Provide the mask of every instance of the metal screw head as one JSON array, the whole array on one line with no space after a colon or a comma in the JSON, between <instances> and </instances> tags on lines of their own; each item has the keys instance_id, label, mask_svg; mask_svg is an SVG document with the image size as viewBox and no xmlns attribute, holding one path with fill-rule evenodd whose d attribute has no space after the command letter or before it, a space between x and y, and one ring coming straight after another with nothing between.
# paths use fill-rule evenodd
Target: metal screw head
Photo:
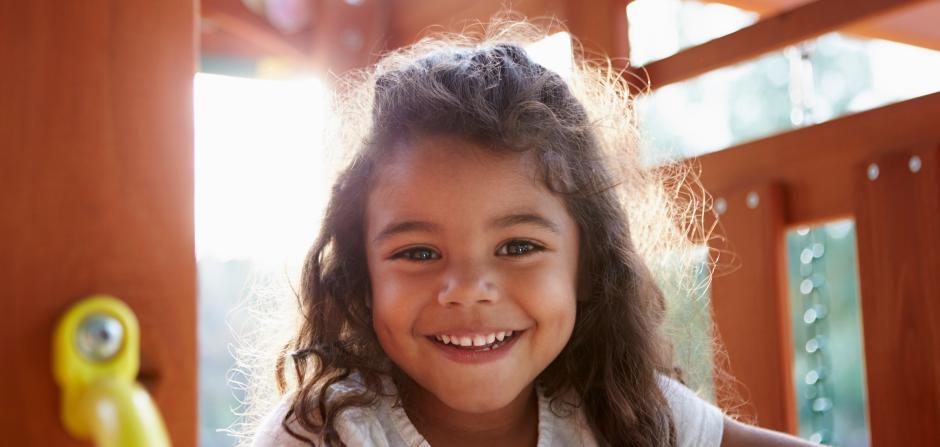
<instances>
[{"instance_id":1,"label":"metal screw head","mask_svg":"<svg viewBox=\"0 0 940 447\"><path fill-rule=\"evenodd\" d=\"M112 359L121 349L124 336L124 329L121 323L111 315L103 314L91 314L82 321L77 330L76 342L78 350L86 359L101 362Z\"/></svg>"},{"instance_id":2,"label":"metal screw head","mask_svg":"<svg viewBox=\"0 0 940 447\"><path fill-rule=\"evenodd\" d=\"M759 204L759 196L755 191L754 193L753 191L748 193L746 200L747 207L750 209L755 209Z\"/></svg>"},{"instance_id":3,"label":"metal screw head","mask_svg":"<svg viewBox=\"0 0 940 447\"><path fill-rule=\"evenodd\" d=\"M922 166L922 162L920 157L915 155L910 158L908 165L911 172L915 173L919 172Z\"/></svg>"},{"instance_id":4,"label":"metal screw head","mask_svg":"<svg viewBox=\"0 0 940 447\"><path fill-rule=\"evenodd\" d=\"M715 202L715 209L718 215L720 215L724 214L727 210L727 203L726 199L722 198L718 198Z\"/></svg>"},{"instance_id":5,"label":"metal screw head","mask_svg":"<svg viewBox=\"0 0 940 447\"><path fill-rule=\"evenodd\" d=\"M353 29L349 29L344 31L342 35L342 41L344 45L348 48L352 50L357 50L361 49L364 43L364 39L363 35L358 31Z\"/></svg>"},{"instance_id":6,"label":"metal screw head","mask_svg":"<svg viewBox=\"0 0 940 447\"><path fill-rule=\"evenodd\" d=\"M876 180L879 176L880 172L879 166L875 163L872 163L868 166L867 171L867 175L868 179L872 181Z\"/></svg>"}]
</instances>

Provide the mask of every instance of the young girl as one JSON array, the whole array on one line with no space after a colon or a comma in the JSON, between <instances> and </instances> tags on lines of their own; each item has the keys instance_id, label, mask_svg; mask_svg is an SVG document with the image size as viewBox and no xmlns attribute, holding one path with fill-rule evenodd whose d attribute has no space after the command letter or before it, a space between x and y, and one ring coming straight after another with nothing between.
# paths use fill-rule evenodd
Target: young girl
<instances>
[{"instance_id":1,"label":"young girl","mask_svg":"<svg viewBox=\"0 0 940 447\"><path fill-rule=\"evenodd\" d=\"M689 244L683 216L660 171L642 168L625 85L618 75L580 63L564 77L532 61L517 41L502 33L482 42L454 39L428 40L384 58L364 80L346 91L345 143L355 145L357 153L335 183L320 234L305 263L300 293L304 320L290 347L297 390L286 395L256 433L255 446L643 446L792 445L798 440L736 423L676 381L669 342L661 335L666 302L647 265L659 265L655 257ZM283 392L288 381L284 358L276 371Z\"/></svg>"}]
</instances>

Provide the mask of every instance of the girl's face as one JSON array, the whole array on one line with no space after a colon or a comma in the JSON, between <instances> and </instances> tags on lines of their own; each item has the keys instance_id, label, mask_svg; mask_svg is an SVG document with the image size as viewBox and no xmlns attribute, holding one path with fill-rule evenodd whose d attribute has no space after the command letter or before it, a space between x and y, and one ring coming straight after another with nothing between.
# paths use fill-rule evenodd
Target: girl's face
<instances>
[{"instance_id":1,"label":"girl's face","mask_svg":"<svg viewBox=\"0 0 940 447\"><path fill-rule=\"evenodd\" d=\"M421 387L446 406L459 412L482 413L503 409L530 388L535 378L557 357L571 336L575 320L578 231L562 200L550 192L537 178L535 164L523 155L495 155L472 143L452 137L422 137L394 155L381 167L367 202L365 236L372 289L373 327L386 354Z\"/></svg>"}]
</instances>

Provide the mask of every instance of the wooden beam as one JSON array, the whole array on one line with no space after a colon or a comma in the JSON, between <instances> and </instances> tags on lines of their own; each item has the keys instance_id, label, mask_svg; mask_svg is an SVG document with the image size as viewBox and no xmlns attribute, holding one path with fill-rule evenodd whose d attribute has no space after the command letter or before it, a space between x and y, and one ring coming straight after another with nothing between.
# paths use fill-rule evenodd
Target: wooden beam
<instances>
[{"instance_id":1,"label":"wooden beam","mask_svg":"<svg viewBox=\"0 0 940 447\"><path fill-rule=\"evenodd\" d=\"M82 2L32 0L4 3L0 15L0 57L9 68L0 71L0 244L0 314L5 318L0 327L0 356L6 366L0 369L0 425L5 445L66 446L89 445L68 437L60 419L60 391L51 375L51 337L57 320L70 305L92 293L110 293L124 300L137 313L141 336L141 380L153 395L166 423L173 446L197 445L196 285L193 232L193 87L196 11L192 0L121 0Z\"/></svg>"},{"instance_id":2,"label":"wooden beam","mask_svg":"<svg viewBox=\"0 0 940 447\"><path fill-rule=\"evenodd\" d=\"M202 33L210 45L202 48L209 54L238 57L250 56L255 59L267 57L276 57L286 59L302 65L308 62L309 30L302 30L292 34L286 34L279 31L264 18L252 12L240 0L201 0L200 5ZM212 37L215 33L219 37ZM222 38L226 42L219 42Z\"/></svg>"},{"instance_id":3,"label":"wooden beam","mask_svg":"<svg viewBox=\"0 0 940 447\"><path fill-rule=\"evenodd\" d=\"M315 14L316 19L309 43L310 49L309 60L321 70L339 74L351 69L362 68L375 61L385 49L390 21L387 2L374 1L350 2L338 0L319 1Z\"/></svg>"},{"instance_id":4,"label":"wooden beam","mask_svg":"<svg viewBox=\"0 0 940 447\"><path fill-rule=\"evenodd\" d=\"M642 91L647 87L654 89L691 78L709 71L728 66L750 59L773 50L779 49L831 31L837 30L855 23L930 0L818 0L765 19L733 33L685 50L666 58L632 70L635 77L649 80L649 86L638 86L638 91Z\"/></svg>"},{"instance_id":5,"label":"wooden beam","mask_svg":"<svg viewBox=\"0 0 940 447\"><path fill-rule=\"evenodd\" d=\"M543 19L551 17L562 17L565 0L515 0L511 1L475 0L447 0L430 2L425 0L391 0L391 23L388 47L395 48L410 44L429 33L438 32L451 32L460 31L468 27L478 32L480 28L474 28L470 25L481 23L487 23L498 13L508 11L533 20Z\"/></svg>"},{"instance_id":6,"label":"wooden beam","mask_svg":"<svg viewBox=\"0 0 940 447\"><path fill-rule=\"evenodd\" d=\"M727 208L720 218L723 239L714 239L710 245L720 253L719 265L737 267L732 271L718 270L711 286L711 303L716 329L734 382L728 384L718 380L715 386L720 407L744 420L775 430L795 433L797 428L795 400L792 379L793 353L785 275L784 226L784 190L777 185L759 184L754 186L722 191L721 195L727 200ZM724 378L724 371L716 371L715 378Z\"/></svg>"},{"instance_id":7,"label":"wooden beam","mask_svg":"<svg viewBox=\"0 0 940 447\"><path fill-rule=\"evenodd\" d=\"M862 318L871 445L940 445L940 325L940 291L935 282L940 267L940 149L936 143L905 151L871 158L854 166L854 178L860 194L855 202ZM877 163L879 176L872 181L868 175L869 163ZM912 155L920 158L920 169L913 173L910 164Z\"/></svg>"},{"instance_id":8,"label":"wooden beam","mask_svg":"<svg viewBox=\"0 0 940 447\"><path fill-rule=\"evenodd\" d=\"M924 96L743 144L693 159L701 168L701 180L708 191L715 193L765 181L787 184L786 213L789 224L804 224L852 215L855 187L853 166L885 152L904 151L917 144L940 141L940 128L937 124L937 118L940 114L940 92Z\"/></svg>"},{"instance_id":9,"label":"wooden beam","mask_svg":"<svg viewBox=\"0 0 940 447\"><path fill-rule=\"evenodd\" d=\"M625 67L629 54L626 9L629 0L599 0L592 3L590 7L586 7L582 1L572 0L566 0L563 18L570 32L581 44L585 54L589 59L608 58L612 60L617 67Z\"/></svg>"}]
</instances>

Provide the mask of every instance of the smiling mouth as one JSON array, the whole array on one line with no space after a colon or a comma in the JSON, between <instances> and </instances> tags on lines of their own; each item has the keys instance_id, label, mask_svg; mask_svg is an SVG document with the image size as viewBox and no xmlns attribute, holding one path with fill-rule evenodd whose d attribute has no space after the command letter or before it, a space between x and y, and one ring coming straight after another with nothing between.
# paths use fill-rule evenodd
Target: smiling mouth
<instances>
[{"instance_id":1,"label":"smiling mouth","mask_svg":"<svg viewBox=\"0 0 940 447\"><path fill-rule=\"evenodd\" d=\"M467 336L453 337L446 335L428 336L427 338L433 342L451 348L471 352L483 352L497 349L513 340L525 331L509 331L491 334L484 336Z\"/></svg>"}]
</instances>

